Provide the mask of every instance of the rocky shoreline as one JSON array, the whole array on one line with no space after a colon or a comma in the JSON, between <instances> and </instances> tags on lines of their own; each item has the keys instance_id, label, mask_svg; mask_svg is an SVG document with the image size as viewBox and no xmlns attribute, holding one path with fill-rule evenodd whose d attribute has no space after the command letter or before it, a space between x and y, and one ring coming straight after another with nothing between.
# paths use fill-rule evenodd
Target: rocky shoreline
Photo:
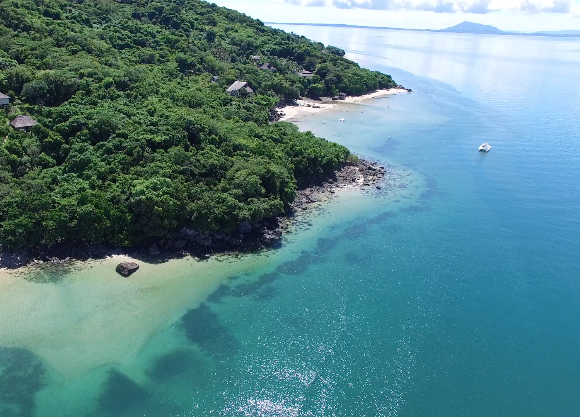
<instances>
[{"instance_id":1,"label":"rocky shoreline","mask_svg":"<svg viewBox=\"0 0 580 417\"><path fill-rule=\"evenodd\" d=\"M358 187L379 190L383 187L379 184L387 174L385 168L376 163L360 159L359 160L345 163L326 180L316 184L311 184L298 190L294 201L282 216L269 218L253 224L249 222L241 222L234 233L196 231L188 228L181 229L177 237L161 239L146 246L131 248L118 248L105 245L91 245L65 244L45 250L27 251L0 251L0 268L14 269L29 265L37 266L66 267L78 261L85 261L93 259L103 259L113 255L125 255L143 262L157 263L190 255L204 260L215 254L231 254L256 251L279 246L283 235L292 224L298 213L307 211L313 204L328 200L339 188Z\"/></svg>"}]
</instances>

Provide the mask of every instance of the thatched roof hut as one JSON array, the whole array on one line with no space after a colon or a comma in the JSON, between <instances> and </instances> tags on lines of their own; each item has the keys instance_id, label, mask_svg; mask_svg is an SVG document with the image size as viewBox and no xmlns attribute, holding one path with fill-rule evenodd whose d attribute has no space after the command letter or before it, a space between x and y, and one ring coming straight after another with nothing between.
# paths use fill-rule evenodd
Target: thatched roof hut
<instances>
[{"instance_id":1,"label":"thatched roof hut","mask_svg":"<svg viewBox=\"0 0 580 417\"><path fill-rule=\"evenodd\" d=\"M260 66L259 67L260 70L268 70L272 72L276 72L277 70L274 66L269 63L265 63Z\"/></svg>"},{"instance_id":2,"label":"thatched roof hut","mask_svg":"<svg viewBox=\"0 0 580 417\"><path fill-rule=\"evenodd\" d=\"M18 116L10 122L10 124L14 129L21 130L28 130L32 127L38 123L28 115L21 115L19 116Z\"/></svg>"}]
</instances>

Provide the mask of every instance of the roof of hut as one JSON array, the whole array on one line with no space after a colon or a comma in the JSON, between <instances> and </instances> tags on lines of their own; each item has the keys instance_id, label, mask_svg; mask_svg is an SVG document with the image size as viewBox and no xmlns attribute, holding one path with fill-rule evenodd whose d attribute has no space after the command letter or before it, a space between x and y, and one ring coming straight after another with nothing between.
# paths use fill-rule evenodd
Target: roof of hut
<instances>
[{"instance_id":1,"label":"roof of hut","mask_svg":"<svg viewBox=\"0 0 580 417\"><path fill-rule=\"evenodd\" d=\"M17 129L28 128L33 126L37 124L37 122L28 115L20 115L13 119L10 124L13 128Z\"/></svg>"},{"instance_id":2,"label":"roof of hut","mask_svg":"<svg viewBox=\"0 0 580 417\"><path fill-rule=\"evenodd\" d=\"M247 86L247 82L243 81L236 81L225 91L228 92L234 92L239 90Z\"/></svg>"}]
</instances>

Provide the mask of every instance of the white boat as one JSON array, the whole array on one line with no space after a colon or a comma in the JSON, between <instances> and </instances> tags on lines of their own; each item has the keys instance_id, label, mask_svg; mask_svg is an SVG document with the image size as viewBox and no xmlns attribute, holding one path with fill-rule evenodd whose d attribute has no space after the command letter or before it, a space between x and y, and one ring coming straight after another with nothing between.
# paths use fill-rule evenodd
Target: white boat
<instances>
[{"instance_id":1,"label":"white boat","mask_svg":"<svg viewBox=\"0 0 580 417\"><path fill-rule=\"evenodd\" d=\"M340 122L344 122L346 120L344 118L340 118L339 120Z\"/></svg>"},{"instance_id":2,"label":"white boat","mask_svg":"<svg viewBox=\"0 0 580 417\"><path fill-rule=\"evenodd\" d=\"M482 152L490 152L488 151L492 148L491 147L488 143L484 143L479 147L479 151Z\"/></svg>"}]
</instances>

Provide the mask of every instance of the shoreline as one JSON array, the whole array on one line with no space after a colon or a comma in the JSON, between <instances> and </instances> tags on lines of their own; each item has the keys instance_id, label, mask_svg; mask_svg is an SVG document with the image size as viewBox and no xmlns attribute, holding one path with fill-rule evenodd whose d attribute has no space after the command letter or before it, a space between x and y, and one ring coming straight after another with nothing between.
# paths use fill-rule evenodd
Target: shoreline
<instances>
[{"instance_id":1,"label":"shoreline","mask_svg":"<svg viewBox=\"0 0 580 417\"><path fill-rule=\"evenodd\" d=\"M411 91L402 87L397 88L378 90L374 92L365 94L360 96L348 96L342 100L334 100L328 97L323 97L319 100L316 100L308 98L303 98L296 101L297 105L288 105L278 110L280 117L277 121L290 121L307 115L316 114L325 111L335 109L342 103L353 104L376 98L403 93L410 93Z\"/></svg>"},{"instance_id":2,"label":"shoreline","mask_svg":"<svg viewBox=\"0 0 580 417\"><path fill-rule=\"evenodd\" d=\"M0 273L18 272L27 267L57 273L76 267L78 263L121 258L135 262L151 265L162 264L172 260L190 257L200 260L205 260L217 255L236 256L243 254L253 254L279 248L283 237L297 220L297 215L331 199L339 189L350 189L381 190L381 183L387 174L383 165L360 158L354 162L346 162L330 176L324 180L296 190L296 198L282 215L265 219L257 223L241 222L238 230L233 233L199 231L183 228L179 237L166 239L160 238L158 242L131 248L121 248L108 245L89 245L67 244L49 249L9 251L0 251Z\"/></svg>"},{"instance_id":3,"label":"shoreline","mask_svg":"<svg viewBox=\"0 0 580 417\"><path fill-rule=\"evenodd\" d=\"M368 168L370 175L359 172L357 166L351 165L341 172L348 179L332 189L333 193L312 187L303 191L305 209L297 207L283 245L279 249L245 253L216 255L202 262L190 256L159 263L141 263L138 272L125 279L114 271L118 263L135 261L131 257L116 255L106 259L75 263L65 269L53 271L33 266L14 271L0 270L0 318L7 324L0 329L0 345L26 349L42 359L51 373L59 374L57 381L79 380L99 368L113 367L136 381L146 381L141 368L144 358L169 352L181 345L181 321L185 314L205 303L221 303L221 297L250 295L279 276L292 276L299 271L306 255L335 237L353 230L352 220L361 216L373 219L377 208L382 210L386 201L399 201L398 192L409 193L412 188L401 190L398 186L406 175L387 164L388 179L372 187L363 185L366 178L377 177L378 164ZM87 377L100 386L98 374Z\"/></svg>"}]
</instances>

